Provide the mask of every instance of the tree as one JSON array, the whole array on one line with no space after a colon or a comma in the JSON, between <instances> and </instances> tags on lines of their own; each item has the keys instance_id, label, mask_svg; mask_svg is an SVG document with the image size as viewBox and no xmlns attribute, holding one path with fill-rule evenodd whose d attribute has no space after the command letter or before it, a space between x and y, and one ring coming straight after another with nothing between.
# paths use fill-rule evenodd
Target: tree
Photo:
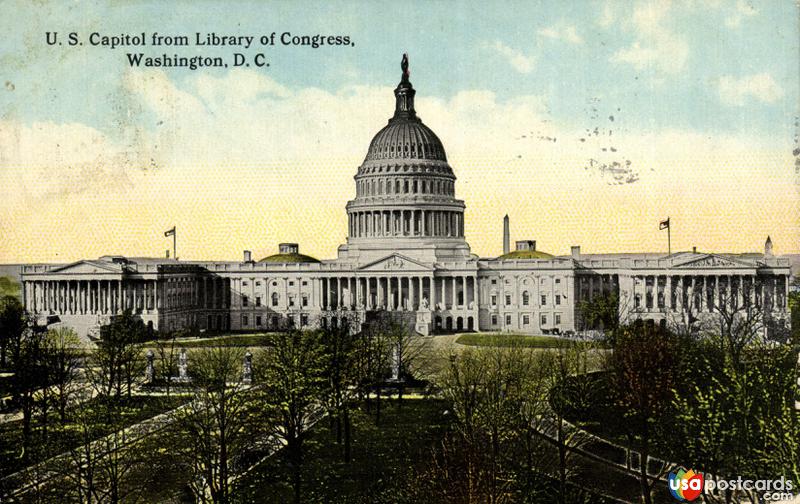
<instances>
[{"instance_id":1,"label":"tree","mask_svg":"<svg viewBox=\"0 0 800 504\"><path fill-rule=\"evenodd\" d=\"M92 381L98 388L99 393L121 399L124 390L130 398L133 382L143 374L143 362L141 358L141 344L147 339L147 331L142 321L132 315L129 310L113 318L110 323L100 328L100 337L92 359L93 366L88 370L98 375Z\"/></svg>"},{"instance_id":2,"label":"tree","mask_svg":"<svg viewBox=\"0 0 800 504\"><path fill-rule=\"evenodd\" d=\"M190 484L198 502L220 504L227 504L231 499L233 482L236 476L236 458L256 439L264 422L257 417L251 385L243 383L242 375L245 350L234 347L215 347L199 350L193 354L189 370L196 389L192 401L174 412L181 437L175 442L190 464L194 478Z\"/></svg>"},{"instance_id":3,"label":"tree","mask_svg":"<svg viewBox=\"0 0 800 504\"><path fill-rule=\"evenodd\" d=\"M393 351L389 337L382 324L372 321L364 325L364 329L355 342L356 347L355 352L356 357L355 368L357 374L358 394L366 399L367 413L372 411L372 392L376 393L376 424L380 424L381 406L381 394L383 385L390 372Z\"/></svg>"},{"instance_id":4,"label":"tree","mask_svg":"<svg viewBox=\"0 0 800 504\"><path fill-rule=\"evenodd\" d=\"M611 333L617 329L619 325L619 295L615 292L609 292L602 295L595 296L588 300L581 301L578 305L578 310L586 327L592 329L602 329Z\"/></svg>"},{"instance_id":5,"label":"tree","mask_svg":"<svg viewBox=\"0 0 800 504\"><path fill-rule=\"evenodd\" d=\"M23 334L28 325L27 316L22 304L16 296L5 296L0 299L0 368L5 369L8 364L8 353L10 352L13 360L17 355Z\"/></svg>"},{"instance_id":6,"label":"tree","mask_svg":"<svg viewBox=\"0 0 800 504\"><path fill-rule=\"evenodd\" d=\"M353 389L358 383L358 371L356 357L357 346L356 341L358 337L351 332L347 323L337 327L323 330L321 339L324 361L323 375L325 382L325 388L322 398L332 422L335 427L337 443L341 443L344 436L344 463L350 463L351 434L352 426L350 420L351 395Z\"/></svg>"},{"instance_id":7,"label":"tree","mask_svg":"<svg viewBox=\"0 0 800 504\"><path fill-rule=\"evenodd\" d=\"M75 384L82 355L80 341L74 331L69 328L58 328L47 332L44 343L45 347L45 363L50 384L55 390L59 416L62 423L66 422L66 408L75 390Z\"/></svg>"},{"instance_id":8,"label":"tree","mask_svg":"<svg viewBox=\"0 0 800 504\"><path fill-rule=\"evenodd\" d=\"M636 322L632 325L622 327L617 332L615 349L611 358L612 374L612 382L617 395L617 403L624 411L639 440L640 461L639 482L643 504L652 504L651 490L657 479L651 479L647 472L648 462L653 440L656 436L655 430L662 415L670 406L676 384L678 352L675 338L666 330L654 325Z\"/></svg>"},{"instance_id":9,"label":"tree","mask_svg":"<svg viewBox=\"0 0 800 504\"><path fill-rule=\"evenodd\" d=\"M585 376L589 371L589 352L593 348L591 344L575 344L557 349L551 359L545 361L550 367L547 372L550 378L549 397L549 402L552 408L552 420L555 425L555 442L558 454L558 503L564 504L567 493L567 480L571 469L574 451L587 441L582 429L570 426L567 422L565 416L567 409L574 401L576 383L573 379L577 376Z\"/></svg>"},{"instance_id":10,"label":"tree","mask_svg":"<svg viewBox=\"0 0 800 504\"><path fill-rule=\"evenodd\" d=\"M156 352L158 355L158 364L155 369L156 374L155 378L164 386L166 396L169 397L171 392L172 377L176 375L179 354L176 342L177 332L172 332L164 338L156 339Z\"/></svg>"},{"instance_id":11,"label":"tree","mask_svg":"<svg viewBox=\"0 0 800 504\"><path fill-rule=\"evenodd\" d=\"M19 404L23 417L23 457L26 458L30 447L32 428L32 419L37 403L37 393L47 385L47 370L44 357L44 333L38 330L26 329L16 351L13 363L13 377L12 382L13 392Z\"/></svg>"},{"instance_id":12,"label":"tree","mask_svg":"<svg viewBox=\"0 0 800 504\"><path fill-rule=\"evenodd\" d=\"M324 348L320 341L320 333L316 331L290 331L271 334L269 338L269 349L265 356L262 395L264 402L268 408L270 417L275 419L273 435L284 442L286 446L286 454L292 469L292 483L295 504L301 502L301 475L303 460L304 433L315 412L321 408L320 399L324 384Z\"/></svg>"}]
</instances>

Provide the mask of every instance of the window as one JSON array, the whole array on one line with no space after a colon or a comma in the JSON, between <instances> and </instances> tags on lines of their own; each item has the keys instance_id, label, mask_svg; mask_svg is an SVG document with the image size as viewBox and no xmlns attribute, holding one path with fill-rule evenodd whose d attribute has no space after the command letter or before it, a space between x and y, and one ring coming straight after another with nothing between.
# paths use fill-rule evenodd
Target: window
<instances>
[{"instance_id":1,"label":"window","mask_svg":"<svg viewBox=\"0 0 800 504\"><path fill-rule=\"evenodd\" d=\"M247 307L249 303L249 301L248 296L244 295L242 297L242 306Z\"/></svg>"},{"instance_id":2,"label":"window","mask_svg":"<svg viewBox=\"0 0 800 504\"><path fill-rule=\"evenodd\" d=\"M301 314L300 319L300 323L301 327L304 327L308 325L308 315L306 314Z\"/></svg>"},{"instance_id":3,"label":"window","mask_svg":"<svg viewBox=\"0 0 800 504\"><path fill-rule=\"evenodd\" d=\"M505 322L506 326L511 326L512 320L512 319L511 315L506 315L505 318Z\"/></svg>"},{"instance_id":4,"label":"window","mask_svg":"<svg viewBox=\"0 0 800 504\"><path fill-rule=\"evenodd\" d=\"M561 303L561 296L557 294L556 296L555 294L555 305L560 305Z\"/></svg>"},{"instance_id":5,"label":"window","mask_svg":"<svg viewBox=\"0 0 800 504\"><path fill-rule=\"evenodd\" d=\"M261 298L260 296L256 296L255 301L255 306L258 307L262 306Z\"/></svg>"},{"instance_id":6,"label":"window","mask_svg":"<svg viewBox=\"0 0 800 504\"><path fill-rule=\"evenodd\" d=\"M303 307L307 307L308 305L308 297L307 295L303 295L302 298L302 305Z\"/></svg>"},{"instance_id":7,"label":"window","mask_svg":"<svg viewBox=\"0 0 800 504\"><path fill-rule=\"evenodd\" d=\"M497 283L497 279L492 279L491 282L492 285L496 285Z\"/></svg>"},{"instance_id":8,"label":"window","mask_svg":"<svg viewBox=\"0 0 800 504\"><path fill-rule=\"evenodd\" d=\"M561 323L561 314L555 314L555 323L556 325L560 325Z\"/></svg>"},{"instance_id":9,"label":"window","mask_svg":"<svg viewBox=\"0 0 800 504\"><path fill-rule=\"evenodd\" d=\"M530 324L530 319L529 315L523 315L523 326L524 324L526 326Z\"/></svg>"},{"instance_id":10,"label":"window","mask_svg":"<svg viewBox=\"0 0 800 504\"><path fill-rule=\"evenodd\" d=\"M547 297L546 295L541 295L541 305L544 306L546 305L546 301Z\"/></svg>"},{"instance_id":11,"label":"window","mask_svg":"<svg viewBox=\"0 0 800 504\"><path fill-rule=\"evenodd\" d=\"M255 284L257 286L261 286L261 282L260 281L256 281Z\"/></svg>"},{"instance_id":12,"label":"window","mask_svg":"<svg viewBox=\"0 0 800 504\"><path fill-rule=\"evenodd\" d=\"M491 318L491 322L492 326L497 326L497 316L496 314L492 314Z\"/></svg>"},{"instance_id":13,"label":"window","mask_svg":"<svg viewBox=\"0 0 800 504\"><path fill-rule=\"evenodd\" d=\"M248 317L247 315L243 315L242 318L242 325L244 326L248 326Z\"/></svg>"},{"instance_id":14,"label":"window","mask_svg":"<svg viewBox=\"0 0 800 504\"><path fill-rule=\"evenodd\" d=\"M560 284L561 283L561 279L560 278L556 278L555 281L556 284Z\"/></svg>"},{"instance_id":15,"label":"window","mask_svg":"<svg viewBox=\"0 0 800 504\"><path fill-rule=\"evenodd\" d=\"M511 295L509 294L508 293L505 297L505 302L506 306L510 306L512 304L511 301Z\"/></svg>"},{"instance_id":16,"label":"window","mask_svg":"<svg viewBox=\"0 0 800 504\"><path fill-rule=\"evenodd\" d=\"M302 286L307 286L308 284L308 282L304 280L303 282L302 280Z\"/></svg>"},{"instance_id":17,"label":"window","mask_svg":"<svg viewBox=\"0 0 800 504\"><path fill-rule=\"evenodd\" d=\"M247 286L248 284L249 283L245 280L246 281L242 281L242 284L243 286Z\"/></svg>"},{"instance_id":18,"label":"window","mask_svg":"<svg viewBox=\"0 0 800 504\"><path fill-rule=\"evenodd\" d=\"M256 316L256 325L260 327L261 325L262 327L262 317L260 316Z\"/></svg>"},{"instance_id":19,"label":"window","mask_svg":"<svg viewBox=\"0 0 800 504\"><path fill-rule=\"evenodd\" d=\"M546 314L542 314L541 317L541 325L543 326L547 325L547 316Z\"/></svg>"},{"instance_id":20,"label":"window","mask_svg":"<svg viewBox=\"0 0 800 504\"><path fill-rule=\"evenodd\" d=\"M524 291L522 295L522 304L526 306L529 305L529 293L526 291Z\"/></svg>"},{"instance_id":21,"label":"window","mask_svg":"<svg viewBox=\"0 0 800 504\"><path fill-rule=\"evenodd\" d=\"M271 303L273 307L277 307L279 303L279 297L278 293L272 293L271 298Z\"/></svg>"},{"instance_id":22,"label":"window","mask_svg":"<svg viewBox=\"0 0 800 504\"><path fill-rule=\"evenodd\" d=\"M294 286L294 281L289 281L289 284L287 284L291 287Z\"/></svg>"},{"instance_id":23,"label":"window","mask_svg":"<svg viewBox=\"0 0 800 504\"><path fill-rule=\"evenodd\" d=\"M277 328L279 324L278 325L279 318L278 320L278 316L272 316L271 319L271 325L273 328Z\"/></svg>"},{"instance_id":24,"label":"window","mask_svg":"<svg viewBox=\"0 0 800 504\"><path fill-rule=\"evenodd\" d=\"M295 300L294 296L289 296L288 302L288 306L291 307L295 306Z\"/></svg>"},{"instance_id":25,"label":"window","mask_svg":"<svg viewBox=\"0 0 800 504\"><path fill-rule=\"evenodd\" d=\"M277 282L275 281L273 281L272 284L272 286L277 286Z\"/></svg>"},{"instance_id":26,"label":"window","mask_svg":"<svg viewBox=\"0 0 800 504\"><path fill-rule=\"evenodd\" d=\"M497 296L495 295L491 295L491 304L492 306L496 306L497 304Z\"/></svg>"}]
</instances>

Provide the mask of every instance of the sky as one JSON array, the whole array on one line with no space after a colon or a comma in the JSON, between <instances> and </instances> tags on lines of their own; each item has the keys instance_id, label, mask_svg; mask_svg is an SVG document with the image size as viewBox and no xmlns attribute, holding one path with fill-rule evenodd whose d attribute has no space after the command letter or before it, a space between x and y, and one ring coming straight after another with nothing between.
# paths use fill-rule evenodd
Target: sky
<instances>
[{"instance_id":1,"label":"sky","mask_svg":"<svg viewBox=\"0 0 800 504\"><path fill-rule=\"evenodd\" d=\"M474 253L487 258L502 252L502 216L510 216L512 240L536 239L540 250L565 255L574 244L586 252L666 252L666 234L657 224L669 216L673 251L691 249L720 252L759 251L770 234L777 253L800 253L800 171L798 138L800 43L797 3L792 0L499 2L205 2L2 2L0 8L15 15L0 16L0 239L0 262L64 262L110 254L161 257L172 242L162 232L176 225L181 259L239 259L245 248L259 257L276 252L278 242L299 242L302 253L332 259L348 231L344 204L355 195L354 176L372 137L392 114L402 52L408 53L418 115L440 136L456 176L456 194L466 202L465 232ZM125 34L206 35L348 35L353 45L318 48L283 44L241 48L92 46L87 39L92 32L110 36ZM192 56L264 55L269 68L130 68L127 52ZM57 32L63 45L47 45L45 32ZM65 44L69 32L79 33L83 46Z\"/></svg>"}]
</instances>

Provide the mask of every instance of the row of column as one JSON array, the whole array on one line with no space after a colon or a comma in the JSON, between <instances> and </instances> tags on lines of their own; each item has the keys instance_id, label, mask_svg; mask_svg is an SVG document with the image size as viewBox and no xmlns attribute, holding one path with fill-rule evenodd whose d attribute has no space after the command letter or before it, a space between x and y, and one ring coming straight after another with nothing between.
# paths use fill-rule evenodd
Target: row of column
<instances>
[{"instance_id":1,"label":"row of column","mask_svg":"<svg viewBox=\"0 0 800 504\"><path fill-rule=\"evenodd\" d=\"M452 181L432 180L420 179L417 177L413 178L395 179L362 180L357 183L358 196L375 196L393 194L445 194L450 195L454 194L454 186Z\"/></svg>"},{"instance_id":2,"label":"row of column","mask_svg":"<svg viewBox=\"0 0 800 504\"><path fill-rule=\"evenodd\" d=\"M427 309L439 310L456 309L473 309L477 303L477 277L463 275L448 277L414 276L337 277L322 278L322 305L323 310L349 309L361 309L372 310L383 309L392 311L403 310L413 311Z\"/></svg>"},{"instance_id":3,"label":"row of column","mask_svg":"<svg viewBox=\"0 0 800 504\"><path fill-rule=\"evenodd\" d=\"M162 300L156 280L129 282L118 280L45 280L41 281L26 281L24 285L25 308L32 313L46 313L71 315L92 314L114 314L126 309L149 312L161 306Z\"/></svg>"},{"instance_id":4,"label":"row of column","mask_svg":"<svg viewBox=\"0 0 800 504\"><path fill-rule=\"evenodd\" d=\"M584 301L588 301L597 296L607 295L613 292L618 292L619 288L619 279L618 275L608 274L602 275L585 275L577 276L578 280L576 302Z\"/></svg>"},{"instance_id":5,"label":"row of column","mask_svg":"<svg viewBox=\"0 0 800 504\"><path fill-rule=\"evenodd\" d=\"M458 211L428 210L383 210L375 211L349 212L349 232L351 237L388 237L413 236L464 237L463 213Z\"/></svg>"},{"instance_id":6,"label":"row of column","mask_svg":"<svg viewBox=\"0 0 800 504\"><path fill-rule=\"evenodd\" d=\"M197 305L209 309L223 309L230 308L231 304L231 279L213 276L203 276L199 281L198 289L199 289L197 301Z\"/></svg>"},{"instance_id":7,"label":"row of column","mask_svg":"<svg viewBox=\"0 0 800 504\"><path fill-rule=\"evenodd\" d=\"M634 307L642 311L658 311L665 309L672 311L682 311L689 306L698 311L713 311L723 306L733 309L752 306L759 308L765 307L770 310L785 310L788 297L788 279L786 275L774 276L766 276L730 274L726 275L653 275L635 276L634 281Z\"/></svg>"}]
</instances>

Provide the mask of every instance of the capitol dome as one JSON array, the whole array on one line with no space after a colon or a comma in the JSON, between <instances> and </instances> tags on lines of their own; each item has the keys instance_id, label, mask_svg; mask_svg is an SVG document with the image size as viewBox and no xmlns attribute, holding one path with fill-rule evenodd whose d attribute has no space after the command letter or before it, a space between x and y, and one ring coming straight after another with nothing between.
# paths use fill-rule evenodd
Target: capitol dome
<instances>
[{"instance_id":1,"label":"capitol dome","mask_svg":"<svg viewBox=\"0 0 800 504\"><path fill-rule=\"evenodd\" d=\"M430 160L446 162L446 155L442 143L433 131L424 124L417 116L399 119L395 118L390 119L389 124L377 133L370 144L365 162L392 159L405 159Z\"/></svg>"},{"instance_id":2,"label":"capitol dome","mask_svg":"<svg viewBox=\"0 0 800 504\"><path fill-rule=\"evenodd\" d=\"M347 203L348 221L348 244L340 250L340 257L366 259L382 257L391 252L403 253L430 261L439 260L462 260L469 257L469 248L464 239L464 202L455 197L455 174L448 163L444 147L438 136L418 117L414 106L415 90L409 80L408 57L403 54L401 81L394 90L395 109L387 124L376 133L369 145L366 155L355 176L356 196Z\"/></svg>"}]
</instances>

